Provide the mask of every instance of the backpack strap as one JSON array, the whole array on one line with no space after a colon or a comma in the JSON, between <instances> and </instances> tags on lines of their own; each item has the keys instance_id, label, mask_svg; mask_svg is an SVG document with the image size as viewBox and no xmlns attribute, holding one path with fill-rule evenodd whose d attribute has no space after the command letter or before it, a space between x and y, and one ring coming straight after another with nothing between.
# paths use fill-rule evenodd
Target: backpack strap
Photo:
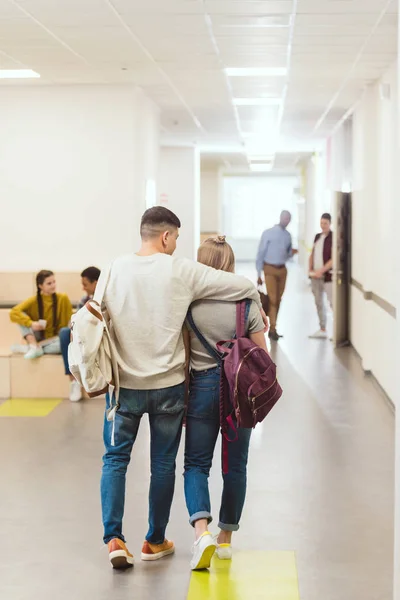
<instances>
[{"instance_id":1,"label":"backpack strap","mask_svg":"<svg viewBox=\"0 0 400 600\"><path fill-rule=\"evenodd\" d=\"M105 329L110 342L111 358L113 377L113 382L109 384L109 388L110 406L106 413L107 420L113 423L112 428L111 441L111 445L115 447L115 423L116 413L120 406L119 402L120 386L118 361L113 348L113 341L110 334L105 317L101 309L107 286L109 282L112 268L112 262L103 269L94 294L93 301L99 305L103 317Z\"/></svg>"},{"instance_id":2,"label":"backpack strap","mask_svg":"<svg viewBox=\"0 0 400 600\"><path fill-rule=\"evenodd\" d=\"M187 315L187 319L191 328L203 346L212 357L217 361L218 365L221 365L224 354L211 346L211 345L199 330L196 325L194 321L191 309L189 308Z\"/></svg>"},{"instance_id":3,"label":"backpack strap","mask_svg":"<svg viewBox=\"0 0 400 600\"><path fill-rule=\"evenodd\" d=\"M249 315L251 304L251 300L243 300L245 301L238 302L236 308L236 337L241 338L246 336L246 325Z\"/></svg>"},{"instance_id":4,"label":"backpack strap","mask_svg":"<svg viewBox=\"0 0 400 600\"><path fill-rule=\"evenodd\" d=\"M93 300L101 307L105 293L110 277L112 267L112 263L110 263L102 270L101 275L96 286L95 295L94 293Z\"/></svg>"}]
</instances>

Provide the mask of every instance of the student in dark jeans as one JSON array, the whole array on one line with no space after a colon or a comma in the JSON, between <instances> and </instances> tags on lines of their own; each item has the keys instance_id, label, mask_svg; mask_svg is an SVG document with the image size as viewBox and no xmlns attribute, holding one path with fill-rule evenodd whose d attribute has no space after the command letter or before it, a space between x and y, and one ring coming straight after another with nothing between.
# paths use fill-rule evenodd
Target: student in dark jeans
<instances>
[{"instance_id":1,"label":"student in dark jeans","mask_svg":"<svg viewBox=\"0 0 400 600\"><path fill-rule=\"evenodd\" d=\"M82 390L80 384L74 379L69 370L68 353L68 349L70 342L71 330L69 326L62 328L59 332L60 346L65 368L65 374L71 379L69 400L76 403L82 399ZM88 300L92 299L100 276L100 269L93 266L87 268L81 273L82 283L82 287L86 294L81 300L78 306L78 309L82 308Z\"/></svg>"},{"instance_id":2,"label":"student in dark jeans","mask_svg":"<svg viewBox=\"0 0 400 600\"><path fill-rule=\"evenodd\" d=\"M220 340L232 339L236 330L236 303L215 301L198 301L191 306L193 322L211 347L208 352L187 322L185 331L186 347L190 352L190 391L186 421L185 466L185 496L191 524L195 530L195 539L191 569L196 570L208 568L215 550L220 559L232 559L231 543L232 533L238 530L246 493L246 472L251 429L238 428L238 441L228 444L229 460L229 473L223 476L224 483L219 518L220 534L214 538L207 529L212 520L208 483L208 477L220 428L219 396L220 368L212 351ZM207 239L199 248L198 261L217 270L234 272L235 258L231 247L225 240L224 236ZM252 302L247 323L247 332L252 341L267 351L263 321L256 304Z\"/></svg>"}]
</instances>

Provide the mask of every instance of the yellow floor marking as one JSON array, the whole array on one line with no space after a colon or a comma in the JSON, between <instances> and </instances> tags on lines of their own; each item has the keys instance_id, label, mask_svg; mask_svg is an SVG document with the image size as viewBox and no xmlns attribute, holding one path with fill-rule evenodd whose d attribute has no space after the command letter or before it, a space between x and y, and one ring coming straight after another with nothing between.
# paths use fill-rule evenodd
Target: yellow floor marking
<instances>
[{"instance_id":1,"label":"yellow floor marking","mask_svg":"<svg viewBox=\"0 0 400 600\"><path fill-rule=\"evenodd\" d=\"M235 552L232 561L222 561L215 557L209 571L193 572L191 578L187 600L300 600L295 556L294 552Z\"/></svg>"},{"instance_id":2,"label":"yellow floor marking","mask_svg":"<svg viewBox=\"0 0 400 600\"><path fill-rule=\"evenodd\" d=\"M9 399L0 406L0 417L46 417L63 401L59 399Z\"/></svg>"}]
</instances>

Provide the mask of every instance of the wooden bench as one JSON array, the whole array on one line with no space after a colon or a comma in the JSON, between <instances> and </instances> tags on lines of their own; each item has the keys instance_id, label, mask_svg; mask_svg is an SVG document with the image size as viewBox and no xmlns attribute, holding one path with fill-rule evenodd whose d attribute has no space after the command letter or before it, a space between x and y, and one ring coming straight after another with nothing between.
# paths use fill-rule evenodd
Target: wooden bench
<instances>
[{"instance_id":1,"label":"wooden bench","mask_svg":"<svg viewBox=\"0 0 400 600\"><path fill-rule=\"evenodd\" d=\"M26 361L23 355L12 354L11 346L15 344L24 344L23 338L19 335L18 326L10 322L9 315L9 309L0 309L0 398L64 398L69 396L69 379L65 376L63 363L61 355L48 355L36 360Z\"/></svg>"}]
</instances>

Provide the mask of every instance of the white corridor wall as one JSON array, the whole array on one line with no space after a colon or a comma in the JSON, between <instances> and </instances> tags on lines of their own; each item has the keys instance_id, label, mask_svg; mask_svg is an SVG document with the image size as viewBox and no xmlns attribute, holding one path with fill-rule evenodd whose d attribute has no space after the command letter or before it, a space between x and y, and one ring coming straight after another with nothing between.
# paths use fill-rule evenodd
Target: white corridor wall
<instances>
[{"instance_id":1,"label":"white corridor wall","mask_svg":"<svg viewBox=\"0 0 400 600\"><path fill-rule=\"evenodd\" d=\"M156 181L159 149L159 110L139 91L127 86L93 86L3 87L0 96L0 197L2 217L0 243L0 271L22 271L49 268L56 270L78 270L92 263L102 265L119 254L131 251L137 247L140 216L145 208L145 183L148 179Z\"/></svg>"},{"instance_id":2,"label":"white corridor wall","mask_svg":"<svg viewBox=\"0 0 400 600\"><path fill-rule=\"evenodd\" d=\"M398 270L398 243L393 227L398 199L398 161L399 157L397 131L397 66L393 65L379 82L367 89L353 116L353 179L352 210L352 278L361 285L365 292L372 292L391 306L396 307L396 274ZM365 299L361 291L352 285L351 300L351 342L361 356L364 369L372 372L389 396L395 401L397 384L396 371L396 320L376 303ZM381 93L381 82L390 86L390 97L383 97Z\"/></svg>"}]
</instances>

